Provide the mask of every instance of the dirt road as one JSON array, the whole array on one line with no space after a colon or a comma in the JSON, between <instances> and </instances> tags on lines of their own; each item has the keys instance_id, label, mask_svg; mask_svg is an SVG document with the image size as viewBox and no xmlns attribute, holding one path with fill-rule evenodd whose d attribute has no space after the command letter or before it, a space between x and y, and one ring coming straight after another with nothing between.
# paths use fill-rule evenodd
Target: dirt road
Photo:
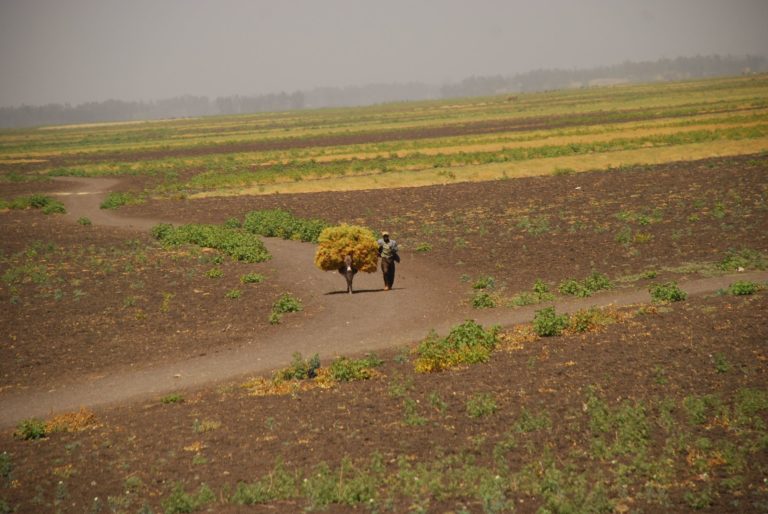
<instances>
[{"instance_id":1,"label":"dirt road","mask_svg":"<svg viewBox=\"0 0 768 514\"><path fill-rule=\"evenodd\" d=\"M354 282L359 294L342 294L343 281L337 274L320 272L313 266L314 245L268 238L265 243L273 257L271 263L282 286L301 298L311 315L300 321L287 321L277 336L266 341L243 340L236 350L212 354L168 364L133 367L105 376L66 383L47 384L42 389L7 392L0 398L0 426L11 426L21 419L77 409L81 406L97 407L205 385L242 376L264 373L288 363L295 351L308 356L317 353L325 360L341 355L360 354L408 344L423 338L432 329L444 334L454 325L471 318L485 325L495 324L508 325L530 321L539 306L512 310L503 308L479 311L459 306L459 301L467 292L455 281L446 280L446 274L424 257L414 255L404 260L398 270L395 290L383 292L380 274L360 274ZM89 217L94 225L117 227L130 231L146 231L163 220L123 217L117 212L99 209L99 205L109 191L115 189L119 181L115 179L67 179L59 182L60 189L55 193L67 207L67 217L74 221L81 217ZM557 302L558 312L570 312L594 305L628 305L651 300L646 290L623 289L611 291L585 299ZM691 281L680 285L690 294L706 294L727 286L736 279L732 275ZM744 280L767 280L768 272L740 273L737 278Z\"/></svg>"}]
</instances>

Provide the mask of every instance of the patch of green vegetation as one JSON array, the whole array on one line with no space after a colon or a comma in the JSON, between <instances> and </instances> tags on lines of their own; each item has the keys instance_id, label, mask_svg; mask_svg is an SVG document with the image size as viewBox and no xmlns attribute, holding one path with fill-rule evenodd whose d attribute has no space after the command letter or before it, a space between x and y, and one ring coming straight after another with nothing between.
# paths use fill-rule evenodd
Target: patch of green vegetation
<instances>
[{"instance_id":1,"label":"patch of green vegetation","mask_svg":"<svg viewBox=\"0 0 768 514\"><path fill-rule=\"evenodd\" d=\"M481 276L473 283L472 288L480 290L490 289L494 288L495 284L495 279L491 276Z\"/></svg>"},{"instance_id":2,"label":"patch of green vegetation","mask_svg":"<svg viewBox=\"0 0 768 514\"><path fill-rule=\"evenodd\" d=\"M355 360L344 357L340 357L334 360L329 367L331 377L336 381L348 381L365 380L370 379L373 375L373 369L383 364L383 361L374 355Z\"/></svg>"},{"instance_id":3,"label":"patch of green vegetation","mask_svg":"<svg viewBox=\"0 0 768 514\"><path fill-rule=\"evenodd\" d=\"M279 324L283 314L288 313L301 311L303 307L300 300L291 294L289 293L283 293L273 305L269 320L271 324Z\"/></svg>"},{"instance_id":4,"label":"patch of green vegetation","mask_svg":"<svg viewBox=\"0 0 768 514\"><path fill-rule=\"evenodd\" d=\"M493 414L498 410L498 406L493 395L488 393L482 393L471 396L466 403L466 409L467 415L473 418L479 418L488 416Z\"/></svg>"},{"instance_id":5,"label":"patch of green vegetation","mask_svg":"<svg viewBox=\"0 0 768 514\"><path fill-rule=\"evenodd\" d=\"M544 302L554 300L554 295L550 293L548 285L540 279L537 279L532 288L532 292L527 292L521 293L511 298L508 305L515 307L520 307L529 305L533 305Z\"/></svg>"},{"instance_id":6,"label":"patch of green vegetation","mask_svg":"<svg viewBox=\"0 0 768 514\"><path fill-rule=\"evenodd\" d=\"M21 421L17 426L14 436L20 439L29 440L41 439L47 436L47 426L45 421L35 418L29 418Z\"/></svg>"},{"instance_id":7,"label":"patch of green vegetation","mask_svg":"<svg viewBox=\"0 0 768 514\"><path fill-rule=\"evenodd\" d=\"M254 211L247 213L242 226L246 231L266 237L277 237L285 239L298 240L308 242L316 242L322 230L330 226L326 222L316 219L304 219L296 217L288 211L278 209L270 210Z\"/></svg>"},{"instance_id":8,"label":"patch of green vegetation","mask_svg":"<svg viewBox=\"0 0 768 514\"><path fill-rule=\"evenodd\" d=\"M517 227L532 235L537 236L549 232L551 229L549 222L549 217L545 215L534 217L524 216L518 219Z\"/></svg>"},{"instance_id":9,"label":"patch of green vegetation","mask_svg":"<svg viewBox=\"0 0 768 514\"><path fill-rule=\"evenodd\" d=\"M100 209L116 209L122 206L140 204L145 201L144 197L135 193L127 192L110 192L100 205Z\"/></svg>"},{"instance_id":10,"label":"patch of green vegetation","mask_svg":"<svg viewBox=\"0 0 768 514\"><path fill-rule=\"evenodd\" d=\"M257 273L248 273L241 276L239 281L244 284L259 283L263 282L266 279L264 275Z\"/></svg>"},{"instance_id":11,"label":"patch of green vegetation","mask_svg":"<svg viewBox=\"0 0 768 514\"><path fill-rule=\"evenodd\" d=\"M568 279L564 281L559 285L558 289L561 293L581 297L588 297L597 292L603 290L611 289L613 285L606 275L601 274L597 272L593 272L592 274L581 281L573 279Z\"/></svg>"},{"instance_id":12,"label":"patch of green vegetation","mask_svg":"<svg viewBox=\"0 0 768 514\"><path fill-rule=\"evenodd\" d=\"M419 345L416 350L418 356L413 365L417 372L436 372L452 368L462 364L471 364L488 361L491 353L498 343L499 327L493 327L486 331L482 326L470 320L453 328L445 338L440 338L434 331L423 341Z\"/></svg>"},{"instance_id":13,"label":"patch of green vegetation","mask_svg":"<svg viewBox=\"0 0 768 514\"><path fill-rule=\"evenodd\" d=\"M418 244L417 244L415 248L415 251L420 253L424 253L428 252L432 250L432 245L426 242L422 242Z\"/></svg>"},{"instance_id":14,"label":"patch of green vegetation","mask_svg":"<svg viewBox=\"0 0 768 514\"><path fill-rule=\"evenodd\" d=\"M536 311L533 322L533 329L536 334L541 337L545 337L558 336L562 334L563 330L569 326L569 318L567 314L557 315L554 307L548 307L543 309Z\"/></svg>"},{"instance_id":15,"label":"patch of green vegetation","mask_svg":"<svg viewBox=\"0 0 768 514\"><path fill-rule=\"evenodd\" d=\"M79 217L77 221L78 224L84 226L90 226L92 225L92 221L87 217Z\"/></svg>"},{"instance_id":16,"label":"patch of green vegetation","mask_svg":"<svg viewBox=\"0 0 768 514\"><path fill-rule=\"evenodd\" d=\"M7 209L15 210L36 209L40 209L45 215L54 214L62 214L66 212L64 205L60 202L48 196L38 194L34 194L29 196L23 196L17 197L9 201L0 200L0 210Z\"/></svg>"},{"instance_id":17,"label":"patch of green vegetation","mask_svg":"<svg viewBox=\"0 0 768 514\"><path fill-rule=\"evenodd\" d=\"M176 227L169 224L159 224L152 229L152 235L166 246L176 246L190 244L205 248L213 248L237 260L253 263L266 261L271 257L263 243L258 237L239 229L229 229L218 225L189 224Z\"/></svg>"},{"instance_id":18,"label":"patch of green vegetation","mask_svg":"<svg viewBox=\"0 0 768 514\"><path fill-rule=\"evenodd\" d=\"M178 393L172 393L161 397L160 402L164 404L176 404L183 403L184 399L182 395Z\"/></svg>"},{"instance_id":19,"label":"patch of green vegetation","mask_svg":"<svg viewBox=\"0 0 768 514\"><path fill-rule=\"evenodd\" d=\"M729 249L726 255L718 265L719 268L724 271L733 271L752 269L763 270L768 269L768 258L761 252L747 248Z\"/></svg>"},{"instance_id":20,"label":"patch of green vegetation","mask_svg":"<svg viewBox=\"0 0 768 514\"><path fill-rule=\"evenodd\" d=\"M238 289L235 288L228 291L225 296L230 299L237 299L241 297L242 295L242 290Z\"/></svg>"},{"instance_id":21,"label":"patch of green vegetation","mask_svg":"<svg viewBox=\"0 0 768 514\"><path fill-rule=\"evenodd\" d=\"M514 431L521 433L528 433L543 430L548 430L552 427L552 422L548 414L543 411L538 414L531 413L525 408L523 408L520 413L518 420L514 423Z\"/></svg>"},{"instance_id":22,"label":"patch of green vegetation","mask_svg":"<svg viewBox=\"0 0 768 514\"><path fill-rule=\"evenodd\" d=\"M196 493L186 493L182 484L178 483L174 488L169 496L161 502L165 514L175 514L192 513L215 501L216 497L213 491L207 485L202 484Z\"/></svg>"},{"instance_id":23,"label":"patch of green vegetation","mask_svg":"<svg viewBox=\"0 0 768 514\"><path fill-rule=\"evenodd\" d=\"M747 295L751 295L757 292L760 288L759 284L755 282L749 281L738 281L733 283L729 286L728 291L732 295L738 296Z\"/></svg>"},{"instance_id":24,"label":"patch of green vegetation","mask_svg":"<svg viewBox=\"0 0 768 514\"><path fill-rule=\"evenodd\" d=\"M471 301L472 307L476 309L493 308L497 307L497 301L495 295L483 290L480 290L475 293Z\"/></svg>"},{"instance_id":25,"label":"patch of green vegetation","mask_svg":"<svg viewBox=\"0 0 768 514\"><path fill-rule=\"evenodd\" d=\"M223 270L220 268L216 267L211 269L206 272L206 276L213 279L220 278L223 276Z\"/></svg>"},{"instance_id":26,"label":"patch of green vegetation","mask_svg":"<svg viewBox=\"0 0 768 514\"><path fill-rule=\"evenodd\" d=\"M687 294L673 281L662 284L652 285L649 290L652 300L657 303L668 303L682 301L687 298Z\"/></svg>"},{"instance_id":27,"label":"patch of green vegetation","mask_svg":"<svg viewBox=\"0 0 768 514\"><path fill-rule=\"evenodd\" d=\"M295 352L292 357L292 361L289 367L283 369L276 372L275 377L280 380L299 380L312 379L317 376L317 371L320 367L320 359L318 354L313 355L310 359L304 359L300 352Z\"/></svg>"}]
</instances>

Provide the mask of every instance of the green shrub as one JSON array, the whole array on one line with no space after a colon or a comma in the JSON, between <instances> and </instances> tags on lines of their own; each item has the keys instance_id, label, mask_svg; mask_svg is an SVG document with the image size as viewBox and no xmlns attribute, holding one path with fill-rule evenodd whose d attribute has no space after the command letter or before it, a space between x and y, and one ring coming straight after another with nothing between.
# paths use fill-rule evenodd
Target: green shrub
<instances>
[{"instance_id":1,"label":"green shrub","mask_svg":"<svg viewBox=\"0 0 768 514\"><path fill-rule=\"evenodd\" d=\"M606 275L595 272L581 281L570 279L563 281L558 288L561 293L580 297L588 297L598 291L612 288L613 285Z\"/></svg>"},{"instance_id":2,"label":"green shrub","mask_svg":"<svg viewBox=\"0 0 768 514\"><path fill-rule=\"evenodd\" d=\"M36 209L41 209L44 214L50 214L65 213L66 209L62 203L50 197L40 194L35 194L28 196L23 196L17 197L9 201L0 201L0 209L5 209L22 210L31 208Z\"/></svg>"},{"instance_id":3,"label":"green shrub","mask_svg":"<svg viewBox=\"0 0 768 514\"><path fill-rule=\"evenodd\" d=\"M50 200L46 205L42 207L42 212L47 215L54 214L63 214L67 212L64 206L61 202L54 200Z\"/></svg>"},{"instance_id":4,"label":"green shrub","mask_svg":"<svg viewBox=\"0 0 768 514\"><path fill-rule=\"evenodd\" d=\"M209 278L220 278L223 276L223 272L221 268L212 268L206 272L206 276Z\"/></svg>"},{"instance_id":5,"label":"green shrub","mask_svg":"<svg viewBox=\"0 0 768 514\"><path fill-rule=\"evenodd\" d=\"M33 440L46 437L47 433L47 429L45 421L35 418L30 418L21 421L17 426L16 432L13 434L18 438L26 440Z\"/></svg>"},{"instance_id":6,"label":"green shrub","mask_svg":"<svg viewBox=\"0 0 768 514\"><path fill-rule=\"evenodd\" d=\"M419 243L415 248L416 253L417 252L424 253L428 252L432 250L432 245L428 243L424 242L421 242L423 243Z\"/></svg>"},{"instance_id":7,"label":"green shrub","mask_svg":"<svg viewBox=\"0 0 768 514\"><path fill-rule=\"evenodd\" d=\"M161 504L164 510L165 514L178 514L195 512L207 504L215 501L216 497L212 490L205 484L201 485L196 494L189 494L184 491L182 484L178 483L174 488L169 497L163 500Z\"/></svg>"},{"instance_id":8,"label":"green shrub","mask_svg":"<svg viewBox=\"0 0 768 514\"><path fill-rule=\"evenodd\" d=\"M329 368L331 377L337 381L345 381L366 380L372 377L372 369L381 365L383 361L374 356L370 356L362 359L354 360L344 357L340 357L333 361Z\"/></svg>"},{"instance_id":9,"label":"green shrub","mask_svg":"<svg viewBox=\"0 0 768 514\"><path fill-rule=\"evenodd\" d=\"M533 322L533 328L535 333L542 337L558 336L569 324L569 319L568 315L557 315L554 307L548 307L544 309L536 311Z\"/></svg>"},{"instance_id":10,"label":"green shrub","mask_svg":"<svg viewBox=\"0 0 768 514\"><path fill-rule=\"evenodd\" d=\"M484 393L482 394L478 394L473 396L468 399L466 406L467 413L470 417L477 418L488 416L496 412L498 408L495 398L490 394Z\"/></svg>"},{"instance_id":11,"label":"green shrub","mask_svg":"<svg viewBox=\"0 0 768 514\"><path fill-rule=\"evenodd\" d=\"M249 232L267 237L277 237L285 239L299 240L307 242L316 242L323 229L329 226L325 221L314 219L303 219L295 217L290 212L279 209L270 210L253 211L246 214L242 227Z\"/></svg>"},{"instance_id":12,"label":"green shrub","mask_svg":"<svg viewBox=\"0 0 768 514\"><path fill-rule=\"evenodd\" d=\"M77 221L77 223L83 226L88 226L92 225L92 223L90 219L86 217L80 217Z\"/></svg>"},{"instance_id":13,"label":"green shrub","mask_svg":"<svg viewBox=\"0 0 768 514\"><path fill-rule=\"evenodd\" d=\"M753 269L764 270L768 268L768 258L761 252L747 248L743 248L739 250L729 249L724 258L717 266L724 271L735 271L739 269Z\"/></svg>"},{"instance_id":14,"label":"green shrub","mask_svg":"<svg viewBox=\"0 0 768 514\"><path fill-rule=\"evenodd\" d=\"M447 337L441 338L433 332L423 341L418 346L416 351L418 357L413 364L417 372L437 372L463 364L472 364L489 360L491 353L498 343L499 327L494 326L488 331L474 321L470 320L453 328Z\"/></svg>"},{"instance_id":15,"label":"green shrub","mask_svg":"<svg viewBox=\"0 0 768 514\"><path fill-rule=\"evenodd\" d=\"M264 275L257 273L247 273L249 274L241 275L240 282L244 284L255 283L262 283L265 279Z\"/></svg>"},{"instance_id":16,"label":"green shrub","mask_svg":"<svg viewBox=\"0 0 768 514\"><path fill-rule=\"evenodd\" d=\"M485 291L477 291L472 300L472 304L473 308L477 309L488 308L492 308L496 307L497 303L494 296Z\"/></svg>"},{"instance_id":17,"label":"green shrub","mask_svg":"<svg viewBox=\"0 0 768 514\"><path fill-rule=\"evenodd\" d=\"M649 290L653 301L659 303L676 302L685 300L687 298L687 294L679 288L679 286L674 282L666 282L668 283L654 285Z\"/></svg>"},{"instance_id":18,"label":"green shrub","mask_svg":"<svg viewBox=\"0 0 768 514\"><path fill-rule=\"evenodd\" d=\"M495 279L490 276L482 276L477 279L473 284L473 289L490 289L494 287L495 283Z\"/></svg>"},{"instance_id":19,"label":"green shrub","mask_svg":"<svg viewBox=\"0 0 768 514\"><path fill-rule=\"evenodd\" d=\"M301 301L289 293L284 293L273 305L272 311L281 314L292 312L297 312L302 310L302 306Z\"/></svg>"},{"instance_id":20,"label":"green shrub","mask_svg":"<svg viewBox=\"0 0 768 514\"><path fill-rule=\"evenodd\" d=\"M108 195L100 205L100 209L115 209L121 206L126 205L138 204L143 202L143 199L134 193L124 192L110 192Z\"/></svg>"},{"instance_id":21,"label":"green shrub","mask_svg":"<svg viewBox=\"0 0 768 514\"><path fill-rule=\"evenodd\" d=\"M759 290L759 286L757 283L749 281L737 281L729 286L728 292L733 295L751 295Z\"/></svg>"},{"instance_id":22,"label":"green shrub","mask_svg":"<svg viewBox=\"0 0 768 514\"><path fill-rule=\"evenodd\" d=\"M302 380L315 378L317 375L317 371L320 367L320 361L318 353L313 356L308 360L305 360L300 352L295 352L292 357L292 361L289 367L277 371L275 377L280 380Z\"/></svg>"},{"instance_id":23,"label":"green shrub","mask_svg":"<svg viewBox=\"0 0 768 514\"><path fill-rule=\"evenodd\" d=\"M166 404L172 404L183 403L184 399L182 395L178 393L172 393L164 396L160 399L161 403Z\"/></svg>"},{"instance_id":24,"label":"green shrub","mask_svg":"<svg viewBox=\"0 0 768 514\"><path fill-rule=\"evenodd\" d=\"M540 279L537 279L532 288L532 292L524 292L515 296L509 301L509 305L515 307L519 307L536 304L542 302L554 300L554 295L550 293L548 285Z\"/></svg>"},{"instance_id":25,"label":"green shrub","mask_svg":"<svg viewBox=\"0 0 768 514\"><path fill-rule=\"evenodd\" d=\"M10 481L13 468L13 463L10 455L4 450L0 455L0 478L6 481Z\"/></svg>"},{"instance_id":26,"label":"green shrub","mask_svg":"<svg viewBox=\"0 0 768 514\"><path fill-rule=\"evenodd\" d=\"M241 222L236 218L228 218L222 225L226 228L234 229L241 228L242 226Z\"/></svg>"},{"instance_id":27,"label":"green shrub","mask_svg":"<svg viewBox=\"0 0 768 514\"><path fill-rule=\"evenodd\" d=\"M226 293L226 297L230 299L237 299L241 297L242 295L242 291L238 289L232 289Z\"/></svg>"},{"instance_id":28,"label":"green shrub","mask_svg":"<svg viewBox=\"0 0 768 514\"><path fill-rule=\"evenodd\" d=\"M232 257L237 260L248 262L262 262L267 260L271 257L261 239L240 229L231 229L216 225L194 224L182 225L177 227L167 224L160 224L152 228L152 235L166 246L175 246L190 244L206 248L212 248Z\"/></svg>"}]
</instances>

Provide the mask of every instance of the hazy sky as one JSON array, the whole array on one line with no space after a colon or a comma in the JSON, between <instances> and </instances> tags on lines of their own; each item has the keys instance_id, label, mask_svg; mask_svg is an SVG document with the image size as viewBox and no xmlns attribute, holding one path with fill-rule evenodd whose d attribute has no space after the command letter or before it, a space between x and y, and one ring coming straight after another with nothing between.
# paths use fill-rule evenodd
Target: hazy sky
<instances>
[{"instance_id":1,"label":"hazy sky","mask_svg":"<svg viewBox=\"0 0 768 514\"><path fill-rule=\"evenodd\" d=\"M578 68L665 57L723 54L768 56L768 0L233 0L0 0L0 106L114 99L148 100L188 94L215 96L235 94L253 94L365 83L419 81L439 84L473 75L508 74L539 68Z\"/></svg>"}]
</instances>

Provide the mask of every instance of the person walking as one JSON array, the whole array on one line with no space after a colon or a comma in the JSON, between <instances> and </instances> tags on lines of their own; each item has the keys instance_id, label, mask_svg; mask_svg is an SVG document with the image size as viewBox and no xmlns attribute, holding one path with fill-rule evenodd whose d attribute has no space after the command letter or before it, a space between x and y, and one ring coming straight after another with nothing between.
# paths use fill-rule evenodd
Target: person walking
<instances>
[{"instance_id":1,"label":"person walking","mask_svg":"<svg viewBox=\"0 0 768 514\"><path fill-rule=\"evenodd\" d=\"M384 284L384 291L393 289L395 274L395 262L400 262L400 258L398 254L398 247L396 241L391 239L388 231L382 232L382 238L378 240L378 253L381 258L381 269L383 274Z\"/></svg>"}]
</instances>

